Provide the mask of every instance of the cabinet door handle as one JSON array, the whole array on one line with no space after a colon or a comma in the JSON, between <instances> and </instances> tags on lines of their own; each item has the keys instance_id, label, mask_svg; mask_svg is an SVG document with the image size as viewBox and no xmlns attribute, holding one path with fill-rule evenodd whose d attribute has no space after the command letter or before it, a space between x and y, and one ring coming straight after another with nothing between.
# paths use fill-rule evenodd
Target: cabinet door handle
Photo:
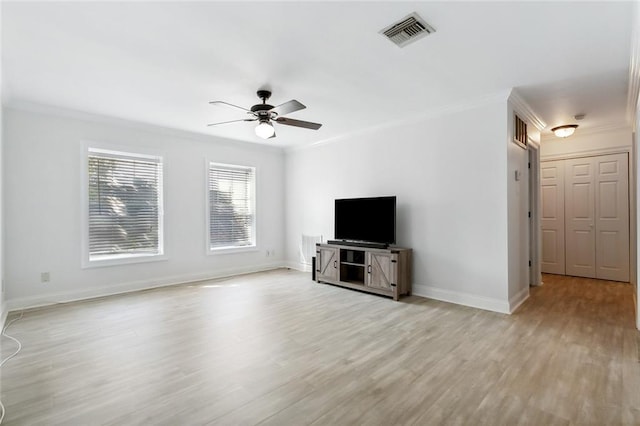
<instances>
[{"instance_id":1,"label":"cabinet door handle","mask_svg":"<svg viewBox=\"0 0 640 426\"><path fill-rule=\"evenodd\" d=\"M367 269L367 273L370 274L371 274L371 265L368 265Z\"/></svg>"},{"instance_id":2,"label":"cabinet door handle","mask_svg":"<svg viewBox=\"0 0 640 426\"><path fill-rule=\"evenodd\" d=\"M338 269L337 268L337 260L334 260L334 268Z\"/></svg>"}]
</instances>

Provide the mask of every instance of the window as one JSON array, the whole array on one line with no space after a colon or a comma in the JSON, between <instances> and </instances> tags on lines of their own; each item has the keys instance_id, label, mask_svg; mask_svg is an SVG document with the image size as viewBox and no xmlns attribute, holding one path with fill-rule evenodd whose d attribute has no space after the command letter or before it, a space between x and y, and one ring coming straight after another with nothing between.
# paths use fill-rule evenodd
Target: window
<instances>
[{"instance_id":1,"label":"window","mask_svg":"<svg viewBox=\"0 0 640 426\"><path fill-rule=\"evenodd\" d=\"M220 249L255 247L255 168L225 164L209 163L208 178L208 200L209 250L214 251Z\"/></svg>"},{"instance_id":2,"label":"window","mask_svg":"<svg viewBox=\"0 0 640 426\"><path fill-rule=\"evenodd\" d=\"M89 261L156 256L163 255L163 235L162 183L163 167L161 157L151 156L89 148L88 153L88 245Z\"/></svg>"}]
</instances>

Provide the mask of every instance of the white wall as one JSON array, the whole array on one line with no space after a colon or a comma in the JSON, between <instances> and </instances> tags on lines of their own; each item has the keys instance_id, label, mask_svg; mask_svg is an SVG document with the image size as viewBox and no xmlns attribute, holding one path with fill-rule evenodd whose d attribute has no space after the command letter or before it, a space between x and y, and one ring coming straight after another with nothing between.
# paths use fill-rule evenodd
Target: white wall
<instances>
[{"instance_id":1,"label":"white wall","mask_svg":"<svg viewBox=\"0 0 640 426\"><path fill-rule=\"evenodd\" d=\"M325 239L333 238L333 206L335 198L397 195L397 245L413 248L414 294L508 313L507 202L507 151L504 144L507 128L505 99L473 108L390 128L383 128L342 138L325 144L286 152L286 257L292 265L298 265L301 234L323 235Z\"/></svg>"},{"instance_id":2,"label":"white wall","mask_svg":"<svg viewBox=\"0 0 640 426\"><path fill-rule=\"evenodd\" d=\"M260 145L230 141L95 117L72 118L65 112L55 110L53 114L6 108L4 154L6 246L6 278L7 298L12 308L31 306L140 288L281 266L284 256L282 237L284 233L283 205L284 201L284 152L280 149ZM164 157L165 171L165 250L169 260L118 266L81 269L80 187L81 171L81 145L84 140L129 147L134 153L137 147L156 152ZM205 159L226 163L257 166L257 233L258 251L238 254L207 255L205 251L206 241L205 216ZM50 272L51 283L40 282L40 272ZM275 250L275 257L266 257L266 250Z\"/></svg>"}]
</instances>

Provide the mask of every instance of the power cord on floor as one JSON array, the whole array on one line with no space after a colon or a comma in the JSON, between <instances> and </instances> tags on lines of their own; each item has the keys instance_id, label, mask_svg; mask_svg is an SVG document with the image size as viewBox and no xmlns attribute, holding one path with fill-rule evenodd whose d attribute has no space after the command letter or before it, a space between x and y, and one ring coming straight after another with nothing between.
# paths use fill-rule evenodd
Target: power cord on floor
<instances>
[{"instance_id":1,"label":"power cord on floor","mask_svg":"<svg viewBox=\"0 0 640 426\"><path fill-rule=\"evenodd\" d=\"M19 340L10 335L6 334L6 330L15 322L23 318L24 311L22 311L19 317L15 318L8 323L6 325L3 329L1 335L13 341L17 344L17 348L14 353L13 353L6 358L0 362L0 368L8 361L17 355L21 351L22 346ZM0 412L1 410L0 419L0 423L1 425L5 416L5 408L0 399Z\"/></svg>"}]
</instances>

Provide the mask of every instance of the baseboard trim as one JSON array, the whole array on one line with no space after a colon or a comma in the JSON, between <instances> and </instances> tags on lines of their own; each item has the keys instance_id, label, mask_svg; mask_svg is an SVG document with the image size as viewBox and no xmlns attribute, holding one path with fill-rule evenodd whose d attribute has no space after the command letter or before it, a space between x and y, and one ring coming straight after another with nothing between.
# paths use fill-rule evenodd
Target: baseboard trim
<instances>
[{"instance_id":1,"label":"baseboard trim","mask_svg":"<svg viewBox=\"0 0 640 426\"><path fill-rule=\"evenodd\" d=\"M418 285L414 284L412 290L412 294L419 296L455 304L462 305L499 313L511 314L509 302L497 299L444 289L434 287L425 285Z\"/></svg>"},{"instance_id":2,"label":"baseboard trim","mask_svg":"<svg viewBox=\"0 0 640 426\"><path fill-rule=\"evenodd\" d=\"M296 270L302 272L311 272L311 265L303 263L289 261L285 263L285 267Z\"/></svg>"},{"instance_id":3,"label":"baseboard trim","mask_svg":"<svg viewBox=\"0 0 640 426\"><path fill-rule=\"evenodd\" d=\"M511 314L515 312L529 297L530 293L529 291L529 287L527 286L509 300L509 309L510 309L509 313Z\"/></svg>"},{"instance_id":4,"label":"baseboard trim","mask_svg":"<svg viewBox=\"0 0 640 426\"><path fill-rule=\"evenodd\" d=\"M271 270L287 267L283 262L272 262L259 265L253 265L249 267L232 268L205 273L167 277L160 279L143 280L94 288L86 290L54 293L41 296L19 298L7 301L3 312L5 316L12 311L43 307L57 304L97 298L163 287L187 284L202 281L225 278L234 276Z\"/></svg>"}]
</instances>

